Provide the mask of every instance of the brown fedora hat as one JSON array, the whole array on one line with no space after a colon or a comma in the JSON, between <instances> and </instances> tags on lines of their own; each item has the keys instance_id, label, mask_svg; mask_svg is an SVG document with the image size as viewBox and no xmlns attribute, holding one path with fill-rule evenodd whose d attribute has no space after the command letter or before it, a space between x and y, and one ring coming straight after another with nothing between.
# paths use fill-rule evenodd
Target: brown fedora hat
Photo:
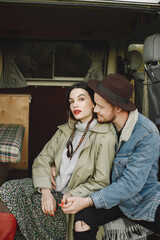
<instances>
[{"instance_id":1,"label":"brown fedora hat","mask_svg":"<svg viewBox=\"0 0 160 240\"><path fill-rule=\"evenodd\" d=\"M130 100L134 88L132 84L130 83L128 79L127 79L123 76L119 74L109 74L108 76L101 81L91 79L88 82L89 87L93 90L99 95L105 99L112 104L116 106L120 107L125 110L132 111L136 109L136 107Z\"/></svg>"}]
</instances>

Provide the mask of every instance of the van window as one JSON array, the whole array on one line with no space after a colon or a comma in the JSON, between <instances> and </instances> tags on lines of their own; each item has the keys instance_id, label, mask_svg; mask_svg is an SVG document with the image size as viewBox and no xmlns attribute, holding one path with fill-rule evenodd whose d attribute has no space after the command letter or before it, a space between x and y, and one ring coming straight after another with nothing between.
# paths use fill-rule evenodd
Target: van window
<instances>
[{"instance_id":1,"label":"van window","mask_svg":"<svg viewBox=\"0 0 160 240\"><path fill-rule=\"evenodd\" d=\"M130 44L128 47L128 51L131 51L136 50L140 52L143 57L143 50L144 44ZM136 70L139 72L144 72L144 63L143 58L142 56L142 61L141 66Z\"/></svg>"},{"instance_id":2,"label":"van window","mask_svg":"<svg viewBox=\"0 0 160 240\"><path fill-rule=\"evenodd\" d=\"M41 41L22 41L19 46L17 50L17 54L15 60L17 65L27 81L44 81L42 82L49 81L54 81L58 79L60 81L71 81L71 79L74 81L79 80L84 78L91 64L91 61L87 52L85 48L82 43L76 42L63 42Z\"/></svg>"}]
</instances>

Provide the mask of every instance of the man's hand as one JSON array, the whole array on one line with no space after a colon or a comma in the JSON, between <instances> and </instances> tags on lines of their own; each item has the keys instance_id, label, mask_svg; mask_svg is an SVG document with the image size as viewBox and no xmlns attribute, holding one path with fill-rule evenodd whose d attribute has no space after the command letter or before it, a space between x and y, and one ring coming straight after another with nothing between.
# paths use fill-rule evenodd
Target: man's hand
<instances>
[{"instance_id":1,"label":"man's hand","mask_svg":"<svg viewBox=\"0 0 160 240\"><path fill-rule=\"evenodd\" d=\"M56 183L54 179L55 179L56 175L56 168L53 164L51 167L51 182L53 190L57 189L56 188Z\"/></svg>"},{"instance_id":2,"label":"man's hand","mask_svg":"<svg viewBox=\"0 0 160 240\"><path fill-rule=\"evenodd\" d=\"M64 204L62 207L63 212L69 214L74 214L87 207L93 206L94 205L92 200L91 197L84 197L86 198L80 197L71 197L67 198L67 204Z\"/></svg>"},{"instance_id":3,"label":"man's hand","mask_svg":"<svg viewBox=\"0 0 160 240\"><path fill-rule=\"evenodd\" d=\"M56 209L56 202L52 194L50 189L43 189L41 190L42 194L41 201L42 211L46 214L50 214L48 215L54 216Z\"/></svg>"}]
</instances>

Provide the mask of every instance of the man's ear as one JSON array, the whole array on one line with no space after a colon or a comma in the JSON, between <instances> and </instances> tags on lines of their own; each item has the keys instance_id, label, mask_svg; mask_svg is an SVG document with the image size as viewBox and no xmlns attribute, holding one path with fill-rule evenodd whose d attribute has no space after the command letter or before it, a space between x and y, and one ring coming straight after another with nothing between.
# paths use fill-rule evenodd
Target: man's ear
<instances>
[{"instance_id":1,"label":"man's ear","mask_svg":"<svg viewBox=\"0 0 160 240\"><path fill-rule=\"evenodd\" d=\"M117 106L115 107L118 109L116 109L118 113L123 111L122 108L121 108Z\"/></svg>"}]
</instances>

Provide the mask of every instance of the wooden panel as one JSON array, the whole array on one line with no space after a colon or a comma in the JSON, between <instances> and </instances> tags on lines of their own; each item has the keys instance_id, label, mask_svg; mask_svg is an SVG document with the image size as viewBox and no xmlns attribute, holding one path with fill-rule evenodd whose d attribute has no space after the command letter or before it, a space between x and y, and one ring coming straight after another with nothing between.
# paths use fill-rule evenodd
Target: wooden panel
<instances>
[{"instance_id":1,"label":"wooden panel","mask_svg":"<svg viewBox=\"0 0 160 240\"><path fill-rule=\"evenodd\" d=\"M5 182L6 180L7 175L8 171L7 165L8 167L8 165L4 163L0 162L0 187L1 185L1 184Z\"/></svg>"},{"instance_id":2,"label":"wooden panel","mask_svg":"<svg viewBox=\"0 0 160 240\"><path fill-rule=\"evenodd\" d=\"M0 48L0 76L1 78L3 64L3 61L2 52Z\"/></svg>"},{"instance_id":3,"label":"wooden panel","mask_svg":"<svg viewBox=\"0 0 160 240\"><path fill-rule=\"evenodd\" d=\"M28 169L28 149L29 129L29 107L30 95L26 94L27 95L15 94L0 94L0 123L13 124L20 124L24 125L25 129L25 132L23 142L22 152L21 161L18 163L7 163L7 169L9 170L14 168L17 169Z\"/></svg>"}]
</instances>

